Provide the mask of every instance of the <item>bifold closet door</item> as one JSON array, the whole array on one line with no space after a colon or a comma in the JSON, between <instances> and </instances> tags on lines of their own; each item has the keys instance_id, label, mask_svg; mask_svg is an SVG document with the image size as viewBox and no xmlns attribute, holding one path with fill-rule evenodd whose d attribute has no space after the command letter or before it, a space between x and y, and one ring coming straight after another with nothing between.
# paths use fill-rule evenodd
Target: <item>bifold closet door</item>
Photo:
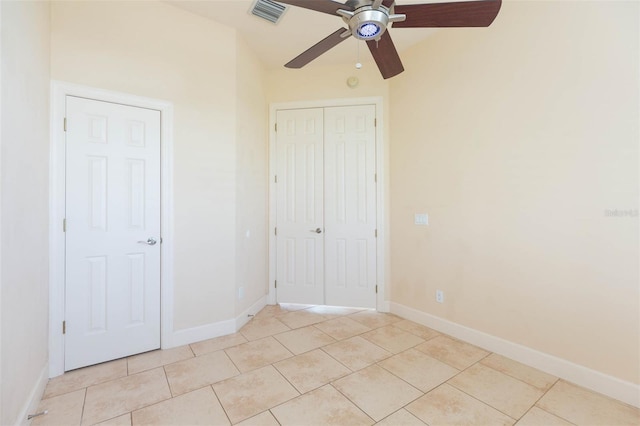
<instances>
[{"instance_id":1,"label":"bifold closet door","mask_svg":"<svg viewBox=\"0 0 640 426\"><path fill-rule=\"evenodd\" d=\"M376 308L376 162L375 105L286 110L277 111L277 200L276 237L277 254L276 289L278 302L364 307Z\"/></svg>"},{"instance_id":2,"label":"bifold closet door","mask_svg":"<svg viewBox=\"0 0 640 426\"><path fill-rule=\"evenodd\" d=\"M376 174L375 109L373 105L334 107L325 109L324 143L325 161L324 174L325 194L325 304L330 305L376 308Z\"/></svg>"}]
</instances>

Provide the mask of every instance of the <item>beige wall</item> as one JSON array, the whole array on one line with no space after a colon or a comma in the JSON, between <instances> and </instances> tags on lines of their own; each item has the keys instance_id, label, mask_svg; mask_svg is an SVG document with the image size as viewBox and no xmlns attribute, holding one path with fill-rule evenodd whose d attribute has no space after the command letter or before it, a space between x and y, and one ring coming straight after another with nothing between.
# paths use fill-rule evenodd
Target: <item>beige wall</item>
<instances>
[{"instance_id":1,"label":"beige wall","mask_svg":"<svg viewBox=\"0 0 640 426\"><path fill-rule=\"evenodd\" d=\"M266 293L267 200L266 103L377 96L384 98L384 125L390 142L391 202L391 300L627 380L639 384L638 218L604 216L607 209L638 209L638 6L635 2L506 2L496 24L487 30L444 30L402 55L407 72L386 82L371 63L358 72L351 65L265 71L234 30L158 2L56 2L51 5L51 52L49 48L49 6L42 3L2 1L0 6L2 26L2 81L0 229L2 259L0 266L0 424L13 423L46 364L48 331L47 236L49 54L53 79L172 101L175 108L174 162L175 240L175 329L195 327L233 318ZM411 225L414 212L429 212L430 226L422 229ZM360 87L350 90L344 82L351 74L360 77ZM435 289L445 290L445 304L434 303ZM29 181L29 192L14 182ZM238 287L244 287L244 299L238 300Z\"/></svg>"},{"instance_id":2,"label":"beige wall","mask_svg":"<svg viewBox=\"0 0 640 426\"><path fill-rule=\"evenodd\" d=\"M406 72L391 82L391 227L392 301L506 339L634 383L640 383L640 350L638 217L606 217L607 209L638 210L639 10L638 2L506 2L492 28L444 30L403 54ZM429 213L429 227L413 226L413 214L423 212ZM445 304L435 303L436 288L445 291Z\"/></svg>"},{"instance_id":3,"label":"beige wall","mask_svg":"<svg viewBox=\"0 0 640 426\"><path fill-rule=\"evenodd\" d=\"M386 100L388 96L388 81L383 80L374 63L365 61L365 66L358 71L354 65L322 66L316 66L312 63L301 69L289 69L282 67L268 71L266 79L267 83L267 98L270 103L320 100L380 96ZM354 89L347 87L346 80L351 76L358 77L360 84Z\"/></svg>"},{"instance_id":4,"label":"beige wall","mask_svg":"<svg viewBox=\"0 0 640 426\"><path fill-rule=\"evenodd\" d=\"M288 69L283 67L268 71L266 78L267 97L270 104L280 103L331 100L336 99L378 97L382 97L382 122L377 124L383 126L383 140L377 142L382 144L383 162L383 170L378 170L379 183L383 185L384 197L381 201L385 217L378 217L378 227L389 229L389 146L388 142L392 124L389 119L390 80L384 80L373 60L362 58L363 66L360 70L356 69L354 64L331 66L316 66L312 63L301 69ZM385 273L384 283L379 284L384 297L388 301L389 275L389 243L385 247L385 264L383 265ZM355 89L347 86L346 81L351 75L358 78L359 84ZM364 52L365 56L370 52Z\"/></svg>"},{"instance_id":5,"label":"beige wall","mask_svg":"<svg viewBox=\"0 0 640 426\"><path fill-rule=\"evenodd\" d=\"M26 405L38 390L42 375L47 373L48 345L48 200L49 146L49 98L50 8L47 2L21 2L1 1L0 5L1 13L1 115L0 240L1 259L0 290L0 424L4 425L27 422L21 416L27 409Z\"/></svg>"},{"instance_id":6,"label":"beige wall","mask_svg":"<svg viewBox=\"0 0 640 426\"><path fill-rule=\"evenodd\" d=\"M229 319L234 316L236 220L236 36L233 29L159 2L55 2L52 8L52 75L54 79L170 101L174 104L174 222L175 228L174 329L185 329Z\"/></svg>"},{"instance_id":7,"label":"beige wall","mask_svg":"<svg viewBox=\"0 0 640 426\"><path fill-rule=\"evenodd\" d=\"M268 239L267 229L268 223L268 178L267 174L268 158L267 126L268 114L264 84L264 69L257 57L248 47L243 39L238 36L237 43L237 90L236 94L237 138L236 161L237 172L236 189L236 314L238 315L267 294L268 290Z\"/></svg>"}]
</instances>

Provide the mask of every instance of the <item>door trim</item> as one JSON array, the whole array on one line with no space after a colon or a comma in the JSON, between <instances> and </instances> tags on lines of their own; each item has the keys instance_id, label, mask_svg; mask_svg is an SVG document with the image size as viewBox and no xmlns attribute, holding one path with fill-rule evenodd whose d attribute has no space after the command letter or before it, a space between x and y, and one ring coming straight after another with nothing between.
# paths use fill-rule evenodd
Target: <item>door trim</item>
<instances>
[{"instance_id":1,"label":"door trim","mask_svg":"<svg viewBox=\"0 0 640 426\"><path fill-rule=\"evenodd\" d=\"M73 96L156 110L161 112L161 240L161 348L171 347L171 339L173 331L173 159L173 104L166 101L141 97L53 80L51 84L51 124L49 207L50 211L49 236L49 253L50 257L49 280L49 378L64 374L64 336L61 331L64 318L65 271L65 240L62 226L65 210L65 151L64 146L65 136L64 125L66 96Z\"/></svg>"},{"instance_id":2,"label":"door trim","mask_svg":"<svg viewBox=\"0 0 640 426\"><path fill-rule=\"evenodd\" d=\"M275 280L276 276L276 255L277 251L275 234L276 218L276 188L275 178L276 172L276 133L275 128L277 111L283 110L348 106L375 105L376 113L376 155L377 185L376 189L377 203L376 207L378 234L376 249L377 255L377 280L378 291L376 299L376 310L389 312L389 303L385 297L385 284L389 278L388 273L390 269L387 263L388 243L386 232L388 228L388 215L385 213L389 211L388 199L384 196L388 193L389 183L386 171L388 170L388 138L384 124L384 111L385 105L382 97L366 97L362 98L352 98L309 101L301 101L270 104L269 119L269 281L268 304L276 304Z\"/></svg>"}]
</instances>

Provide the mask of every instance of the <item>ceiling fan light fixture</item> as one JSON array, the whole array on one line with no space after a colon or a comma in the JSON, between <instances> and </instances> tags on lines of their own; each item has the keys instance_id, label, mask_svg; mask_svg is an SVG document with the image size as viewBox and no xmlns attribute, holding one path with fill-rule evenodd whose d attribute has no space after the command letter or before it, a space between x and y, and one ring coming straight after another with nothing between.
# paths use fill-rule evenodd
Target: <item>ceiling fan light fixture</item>
<instances>
[{"instance_id":1,"label":"ceiling fan light fixture","mask_svg":"<svg viewBox=\"0 0 640 426\"><path fill-rule=\"evenodd\" d=\"M366 10L357 11L351 19L349 19L348 23L353 36L361 40L368 40L377 39L385 32L389 21L389 16L381 10Z\"/></svg>"},{"instance_id":2,"label":"ceiling fan light fixture","mask_svg":"<svg viewBox=\"0 0 640 426\"><path fill-rule=\"evenodd\" d=\"M381 32L381 27L377 23L371 22L365 22L359 26L356 30L359 38L364 39L371 39L377 37Z\"/></svg>"}]
</instances>

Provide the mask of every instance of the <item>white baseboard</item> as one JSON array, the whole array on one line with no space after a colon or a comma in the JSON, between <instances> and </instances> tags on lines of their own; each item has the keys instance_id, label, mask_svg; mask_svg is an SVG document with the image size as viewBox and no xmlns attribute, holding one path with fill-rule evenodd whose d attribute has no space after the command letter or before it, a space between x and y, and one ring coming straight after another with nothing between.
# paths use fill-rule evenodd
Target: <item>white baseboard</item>
<instances>
[{"instance_id":1,"label":"white baseboard","mask_svg":"<svg viewBox=\"0 0 640 426\"><path fill-rule=\"evenodd\" d=\"M640 407L640 385L625 381L555 356L470 328L424 312L390 301L390 312L487 350L507 357L578 385L587 388L636 407Z\"/></svg>"},{"instance_id":2,"label":"white baseboard","mask_svg":"<svg viewBox=\"0 0 640 426\"><path fill-rule=\"evenodd\" d=\"M176 331L173 332L171 337L170 346L163 347L163 349L167 349L197 342L234 333L235 331L235 319L230 319L200 326Z\"/></svg>"},{"instance_id":3,"label":"white baseboard","mask_svg":"<svg viewBox=\"0 0 640 426\"><path fill-rule=\"evenodd\" d=\"M175 331L171 334L170 341L163 345L162 349L167 349L197 342L234 333L238 331L243 326L258 312L266 305L267 299L266 294L234 319L226 320L191 328Z\"/></svg>"},{"instance_id":4,"label":"white baseboard","mask_svg":"<svg viewBox=\"0 0 640 426\"><path fill-rule=\"evenodd\" d=\"M30 393L28 398L25 402L23 407L15 421L14 424L22 426L25 425L29 425L32 421L27 420L28 414L35 414L47 384L49 375L49 367L48 363L45 363Z\"/></svg>"},{"instance_id":5,"label":"white baseboard","mask_svg":"<svg viewBox=\"0 0 640 426\"><path fill-rule=\"evenodd\" d=\"M267 295L263 296L257 301L252 305L235 318L235 327L236 331L240 330L250 319L262 309L266 306L267 302Z\"/></svg>"}]
</instances>

